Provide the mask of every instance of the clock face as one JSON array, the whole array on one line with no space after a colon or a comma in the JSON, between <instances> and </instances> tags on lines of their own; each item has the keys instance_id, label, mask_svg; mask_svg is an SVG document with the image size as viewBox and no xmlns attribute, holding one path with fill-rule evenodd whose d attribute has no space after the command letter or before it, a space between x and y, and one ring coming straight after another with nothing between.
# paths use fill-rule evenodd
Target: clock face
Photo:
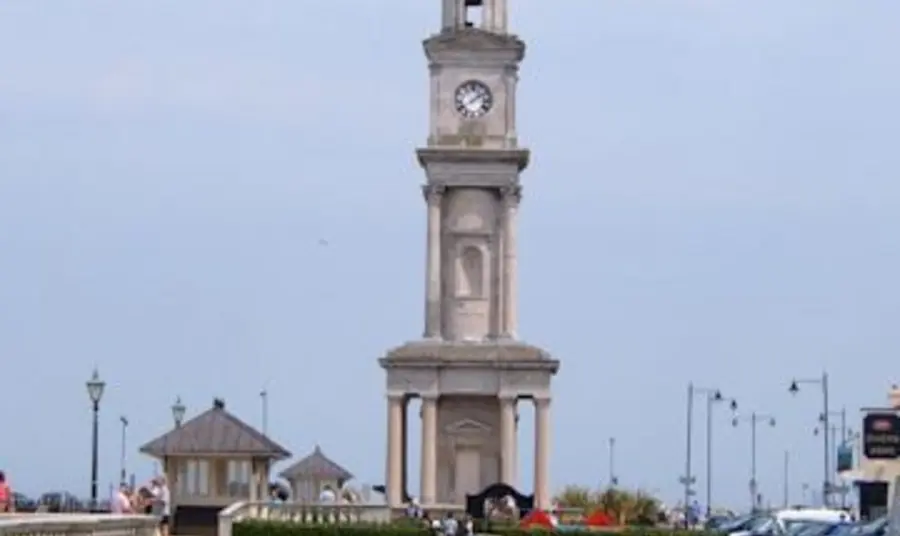
<instances>
[{"instance_id":1,"label":"clock face","mask_svg":"<svg viewBox=\"0 0 900 536\"><path fill-rule=\"evenodd\" d=\"M488 86L478 80L473 80L462 83L457 89L455 95L455 103L456 109L463 117L470 118L478 118L483 116L490 111L493 103L493 97Z\"/></svg>"}]
</instances>

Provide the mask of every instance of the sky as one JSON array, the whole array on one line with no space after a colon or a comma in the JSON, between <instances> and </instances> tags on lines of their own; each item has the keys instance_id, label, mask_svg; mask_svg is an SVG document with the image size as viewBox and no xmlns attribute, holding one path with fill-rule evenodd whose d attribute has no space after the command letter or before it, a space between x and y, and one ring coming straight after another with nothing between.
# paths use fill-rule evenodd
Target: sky
<instances>
[{"instance_id":1,"label":"sky","mask_svg":"<svg viewBox=\"0 0 900 536\"><path fill-rule=\"evenodd\" d=\"M127 471L149 477L154 463L136 449L171 427L171 403L180 395L192 415L205 411L218 395L237 416L258 427L261 419L260 389L269 390L269 433L299 457L319 446L366 484L382 483L385 457L385 381L376 360L389 348L422 335L425 209L414 151L427 140L427 67L420 41L439 28L439 0L397 0L393 2L256 0L11 0L0 3L0 374L5 402L0 464L16 488L30 494L62 489L87 497L90 485L91 411L84 383L95 366L107 384L100 412L100 487L118 478L122 415L127 415ZM519 88L519 140L533 150L520 213L520 336L551 351L563 363L554 383L552 485L604 486L608 481L608 438L616 437L615 471L623 486L641 488L675 503L685 463L686 388L690 381L738 399L741 415L773 414L777 426L758 430L758 479L765 498L781 502L784 452L790 452L788 491L794 503L822 480L821 438L812 434L823 399L811 383L793 397L786 391L792 377L815 378L828 370L833 408L847 410L848 426L859 429L859 407L885 404L900 340L900 248L898 244L900 95L900 4L892 0L643 0L514 0L510 25L529 45ZM713 418L715 503L747 505L751 455L750 428L719 407ZM519 437L522 489L531 490L533 409L523 402ZM705 404L696 399L693 461L702 497L705 478ZM411 489L418 487L418 425L412 420Z\"/></svg>"}]
</instances>

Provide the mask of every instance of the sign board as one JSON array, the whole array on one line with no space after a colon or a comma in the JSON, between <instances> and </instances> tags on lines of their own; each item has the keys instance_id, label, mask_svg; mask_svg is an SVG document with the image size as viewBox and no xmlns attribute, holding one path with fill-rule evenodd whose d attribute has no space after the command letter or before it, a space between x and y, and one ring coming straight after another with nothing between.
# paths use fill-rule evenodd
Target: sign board
<instances>
[{"instance_id":1,"label":"sign board","mask_svg":"<svg viewBox=\"0 0 900 536\"><path fill-rule=\"evenodd\" d=\"M900 457L900 417L895 413L885 413L868 413L863 420L863 450L866 457L872 459L895 459Z\"/></svg>"},{"instance_id":2,"label":"sign board","mask_svg":"<svg viewBox=\"0 0 900 536\"><path fill-rule=\"evenodd\" d=\"M837 471L840 472L850 471L853 467L853 447L846 443L839 446L837 450Z\"/></svg>"}]
</instances>

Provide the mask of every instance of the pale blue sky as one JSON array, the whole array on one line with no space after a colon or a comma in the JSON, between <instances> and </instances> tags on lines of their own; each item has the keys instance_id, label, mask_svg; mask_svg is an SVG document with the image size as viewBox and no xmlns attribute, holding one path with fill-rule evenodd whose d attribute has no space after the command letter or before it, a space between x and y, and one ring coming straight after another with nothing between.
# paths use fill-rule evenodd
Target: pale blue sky
<instances>
[{"instance_id":1,"label":"pale blue sky","mask_svg":"<svg viewBox=\"0 0 900 536\"><path fill-rule=\"evenodd\" d=\"M425 141L427 81L420 41L439 25L438 1L6 0L0 4L0 353L5 409L0 463L21 490L33 493L62 487L85 497L89 492L90 414L84 383L95 364L109 384L102 406L101 491L118 474L119 414L129 415L131 448L152 438L172 423L168 405L180 394L192 412L205 410L216 394L244 419L259 424L259 388L271 391L270 433L300 456L317 444L369 484L382 481L384 458L383 373L375 362L385 349L419 335L422 328L424 212L413 148ZM521 82L520 139L533 149L521 218L521 330L523 338L551 349L564 363L555 388L553 486L606 481L607 437L618 437L618 471L623 485L643 487L675 500L684 457L684 395L687 380L724 389L746 408L777 414L778 427L759 431L760 489L780 502L782 451L793 452L792 495L799 501L801 482L821 483L821 448L811 432L821 399L811 387L794 400L785 391L791 377L831 372L834 404L852 409L884 403L900 341L898 210L900 55L900 4L893 0L655 0L512 0L512 27L530 44ZM717 416L716 490L722 502L745 504L749 464L749 429L732 429L724 411ZM524 409L521 435L522 479L530 484L532 411ZM130 449L129 467L146 477L153 464ZM412 474L418 466L418 427L413 425ZM702 482L702 449L694 459Z\"/></svg>"}]
</instances>

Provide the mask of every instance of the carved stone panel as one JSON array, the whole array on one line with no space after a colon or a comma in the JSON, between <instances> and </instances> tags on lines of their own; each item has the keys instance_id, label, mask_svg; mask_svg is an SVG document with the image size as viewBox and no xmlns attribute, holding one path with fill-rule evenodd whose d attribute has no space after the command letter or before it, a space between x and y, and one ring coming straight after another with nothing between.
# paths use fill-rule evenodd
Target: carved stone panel
<instances>
[{"instance_id":1,"label":"carved stone panel","mask_svg":"<svg viewBox=\"0 0 900 536\"><path fill-rule=\"evenodd\" d=\"M455 394L488 395L496 396L499 390L499 376L498 371L487 369L455 369L447 368L440 371L439 387L441 394Z\"/></svg>"}]
</instances>

